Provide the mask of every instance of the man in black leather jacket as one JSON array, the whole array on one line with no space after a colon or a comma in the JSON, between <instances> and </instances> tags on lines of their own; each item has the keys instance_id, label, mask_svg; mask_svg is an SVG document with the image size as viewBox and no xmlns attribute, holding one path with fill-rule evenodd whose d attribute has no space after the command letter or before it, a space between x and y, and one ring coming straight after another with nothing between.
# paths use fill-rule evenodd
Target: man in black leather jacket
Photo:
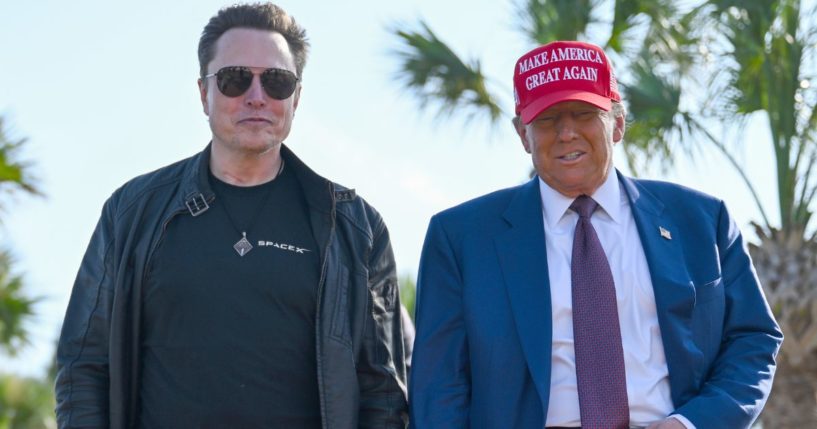
<instances>
[{"instance_id":1,"label":"man in black leather jacket","mask_svg":"<svg viewBox=\"0 0 817 429\"><path fill-rule=\"evenodd\" d=\"M288 134L300 94L300 83L308 46L304 32L286 12L271 3L223 8L205 27L199 46L201 100L214 136L202 153L127 182L107 200L75 281L58 347L57 414L59 428L265 427L404 428L407 412L404 355L396 271L388 232L379 214L355 193L314 173L282 143Z\"/></svg>"}]
</instances>

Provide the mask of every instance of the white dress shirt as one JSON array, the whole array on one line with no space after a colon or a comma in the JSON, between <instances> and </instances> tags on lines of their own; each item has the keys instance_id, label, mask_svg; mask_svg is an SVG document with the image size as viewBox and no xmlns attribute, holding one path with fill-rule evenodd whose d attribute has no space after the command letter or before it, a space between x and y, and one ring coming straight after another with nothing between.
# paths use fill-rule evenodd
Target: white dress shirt
<instances>
[{"instance_id":1,"label":"white dress shirt","mask_svg":"<svg viewBox=\"0 0 817 429\"><path fill-rule=\"evenodd\" d=\"M614 169L601 187L591 196L599 205L591 219L609 263L615 284L618 311L624 357L631 427L645 427L668 416L675 409L671 399L667 365L657 315L654 292L646 259L626 194L620 186ZM550 395L546 426L580 426L580 415L575 365L572 312L571 265L574 230L579 216L569 208L574 199L565 196L550 187L539 178L542 205L552 308L552 343ZM672 415L689 428L695 427L683 416Z\"/></svg>"}]
</instances>

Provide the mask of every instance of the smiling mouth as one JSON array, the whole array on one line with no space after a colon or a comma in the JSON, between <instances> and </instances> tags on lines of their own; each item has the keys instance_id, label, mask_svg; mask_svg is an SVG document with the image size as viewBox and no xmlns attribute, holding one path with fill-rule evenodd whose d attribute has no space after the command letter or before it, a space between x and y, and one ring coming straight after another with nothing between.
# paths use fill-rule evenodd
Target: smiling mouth
<instances>
[{"instance_id":1,"label":"smiling mouth","mask_svg":"<svg viewBox=\"0 0 817 429\"><path fill-rule=\"evenodd\" d=\"M559 159L561 159L567 161L572 161L577 159L584 154L584 152L578 151L574 151L559 157Z\"/></svg>"}]
</instances>

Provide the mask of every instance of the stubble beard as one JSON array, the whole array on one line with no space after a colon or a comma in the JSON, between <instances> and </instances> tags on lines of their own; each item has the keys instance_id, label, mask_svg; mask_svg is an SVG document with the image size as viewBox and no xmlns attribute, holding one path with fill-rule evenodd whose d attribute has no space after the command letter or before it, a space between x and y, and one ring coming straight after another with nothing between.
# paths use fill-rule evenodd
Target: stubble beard
<instances>
[{"instance_id":1,"label":"stubble beard","mask_svg":"<svg viewBox=\"0 0 817 429\"><path fill-rule=\"evenodd\" d=\"M253 144L245 142L240 136L234 136L231 146L235 151L248 156L253 156L260 157L279 148L282 142L283 141L271 138L263 138L260 144Z\"/></svg>"},{"instance_id":2,"label":"stubble beard","mask_svg":"<svg viewBox=\"0 0 817 429\"><path fill-rule=\"evenodd\" d=\"M240 132L234 134L228 138L224 138L213 130L213 144L218 145L227 151L243 157L261 157L279 148L283 140L275 138L271 135L260 135L242 136Z\"/></svg>"}]
</instances>

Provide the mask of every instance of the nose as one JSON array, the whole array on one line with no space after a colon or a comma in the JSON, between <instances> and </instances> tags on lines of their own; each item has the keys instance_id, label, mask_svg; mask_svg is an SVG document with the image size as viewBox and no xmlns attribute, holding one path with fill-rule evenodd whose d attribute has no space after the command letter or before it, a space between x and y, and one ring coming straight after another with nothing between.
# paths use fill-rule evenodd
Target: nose
<instances>
[{"instance_id":1,"label":"nose","mask_svg":"<svg viewBox=\"0 0 817 429\"><path fill-rule=\"evenodd\" d=\"M574 120L571 115L560 115L559 119L556 125L557 129L557 138L561 141L566 141L564 142L572 141L576 136L576 129Z\"/></svg>"},{"instance_id":2,"label":"nose","mask_svg":"<svg viewBox=\"0 0 817 429\"><path fill-rule=\"evenodd\" d=\"M262 87L260 80L260 76L254 76L250 86L244 95L245 102L247 106L252 108L257 109L261 108L265 106L267 102L265 93Z\"/></svg>"}]
</instances>

